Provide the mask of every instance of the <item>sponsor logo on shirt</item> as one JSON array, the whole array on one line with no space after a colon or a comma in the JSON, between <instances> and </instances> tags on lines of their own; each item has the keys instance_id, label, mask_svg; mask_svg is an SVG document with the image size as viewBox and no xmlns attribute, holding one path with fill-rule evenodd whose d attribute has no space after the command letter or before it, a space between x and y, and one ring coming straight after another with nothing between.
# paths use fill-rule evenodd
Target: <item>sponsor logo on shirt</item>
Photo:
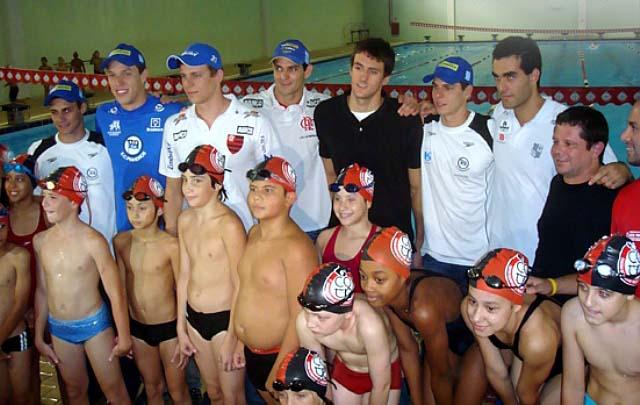
<instances>
[{"instance_id":1,"label":"sponsor logo on shirt","mask_svg":"<svg viewBox=\"0 0 640 405\"><path fill-rule=\"evenodd\" d=\"M539 158L541 155L544 148L541 144L537 143L534 143L531 150L531 156L534 158Z\"/></svg>"},{"instance_id":2,"label":"sponsor logo on shirt","mask_svg":"<svg viewBox=\"0 0 640 405\"><path fill-rule=\"evenodd\" d=\"M160 112L164 111L165 108L163 104L160 103L155 105L154 109L156 112Z\"/></svg>"},{"instance_id":3,"label":"sponsor logo on shirt","mask_svg":"<svg viewBox=\"0 0 640 405\"><path fill-rule=\"evenodd\" d=\"M500 132L498 135L497 141L498 140L500 142L504 143L506 141L506 137L504 133Z\"/></svg>"},{"instance_id":4,"label":"sponsor logo on shirt","mask_svg":"<svg viewBox=\"0 0 640 405\"><path fill-rule=\"evenodd\" d=\"M98 152L91 152L93 153L89 153L87 154L88 158L91 158L89 159L93 158L98 155Z\"/></svg>"},{"instance_id":5,"label":"sponsor logo on shirt","mask_svg":"<svg viewBox=\"0 0 640 405\"><path fill-rule=\"evenodd\" d=\"M305 102L305 106L308 108L314 108L320 103L321 99L319 98L310 98Z\"/></svg>"},{"instance_id":6,"label":"sponsor logo on shirt","mask_svg":"<svg viewBox=\"0 0 640 405\"><path fill-rule=\"evenodd\" d=\"M165 147L167 159L167 167L169 170L173 170L174 166L174 153L173 148L171 144L167 142L165 142Z\"/></svg>"},{"instance_id":7,"label":"sponsor logo on shirt","mask_svg":"<svg viewBox=\"0 0 640 405\"><path fill-rule=\"evenodd\" d=\"M506 120L502 120L501 125L500 123L499 130L502 132L509 132L510 130L510 126L508 121Z\"/></svg>"},{"instance_id":8,"label":"sponsor logo on shirt","mask_svg":"<svg viewBox=\"0 0 640 405\"><path fill-rule=\"evenodd\" d=\"M463 141L463 144L465 148L468 148L474 146L475 143L473 142L467 141Z\"/></svg>"},{"instance_id":9,"label":"sponsor logo on shirt","mask_svg":"<svg viewBox=\"0 0 640 405\"><path fill-rule=\"evenodd\" d=\"M469 160L468 158L463 156L463 157L458 158L456 165L458 170L463 172L469 170L470 164Z\"/></svg>"},{"instance_id":10,"label":"sponsor logo on shirt","mask_svg":"<svg viewBox=\"0 0 640 405\"><path fill-rule=\"evenodd\" d=\"M181 121L186 119L186 116L184 112L182 112L173 120L174 125L179 123Z\"/></svg>"},{"instance_id":11,"label":"sponsor logo on shirt","mask_svg":"<svg viewBox=\"0 0 640 405\"><path fill-rule=\"evenodd\" d=\"M113 106L109 111L110 114L117 114L118 110L116 106Z\"/></svg>"},{"instance_id":12,"label":"sponsor logo on shirt","mask_svg":"<svg viewBox=\"0 0 640 405\"><path fill-rule=\"evenodd\" d=\"M238 126L236 131L238 134L249 135L253 135L254 129L254 127L248 126Z\"/></svg>"},{"instance_id":13,"label":"sponsor logo on shirt","mask_svg":"<svg viewBox=\"0 0 640 405\"><path fill-rule=\"evenodd\" d=\"M264 100L260 99L245 98L243 101L243 102L253 108L262 108L264 105Z\"/></svg>"},{"instance_id":14,"label":"sponsor logo on shirt","mask_svg":"<svg viewBox=\"0 0 640 405\"><path fill-rule=\"evenodd\" d=\"M118 136L121 134L121 130L120 121L118 120L113 120L109 125L109 127L107 133L110 136Z\"/></svg>"},{"instance_id":15,"label":"sponsor logo on shirt","mask_svg":"<svg viewBox=\"0 0 640 405\"><path fill-rule=\"evenodd\" d=\"M424 151L423 158L426 163L430 163L432 159L432 152L430 151Z\"/></svg>"},{"instance_id":16,"label":"sponsor logo on shirt","mask_svg":"<svg viewBox=\"0 0 640 405\"><path fill-rule=\"evenodd\" d=\"M243 145L244 141L244 136L236 134L228 134L227 139L227 146L229 150L232 154L234 154L238 153L241 149Z\"/></svg>"},{"instance_id":17,"label":"sponsor logo on shirt","mask_svg":"<svg viewBox=\"0 0 640 405\"><path fill-rule=\"evenodd\" d=\"M48 163L52 163L56 161L57 159L57 157L51 157L53 158L49 158L45 161Z\"/></svg>"},{"instance_id":18,"label":"sponsor logo on shirt","mask_svg":"<svg viewBox=\"0 0 640 405\"><path fill-rule=\"evenodd\" d=\"M310 132L311 131L315 131L315 127L313 118L308 116L303 116L303 117L300 122L300 125L304 131Z\"/></svg>"},{"instance_id":19,"label":"sponsor logo on shirt","mask_svg":"<svg viewBox=\"0 0 640 405\"><path fill-rule=\"evenodd\" d=\"M187 130L183 130L173 133L173 138L174 142L180 140L180 139L184 139L187 135Z\"/></svg>"},{"instance_id":20,"label":"sponsor logo on shirt","mask_svg":"<svg viewBox=\"0 0 640 405\"><path fill-rule=\"evenodd\" d=\"M161 132L163 131L162 124L162 119L158 117L152 117L153 118L150 118L149 126L145 129L149 132Z\"/></svg>"},{"instance_id":21,"label":"sponsor logo on shirt","mask_svg":"<svg viewBox=\"0 0 640 405\"><path fill-rule=\"evenodd\" d=\"M243 117L245 118L252 117L258 117L260 116L259 112L255 111L248 111L246 112L245 112Z\"/></svg>"},{"instance_id":22,"label":"sponsor logo on shirt","mask_svg":"<svg viewBox=\"0 0 640 405\"><path fill-rule=\"evenodd\" d=\"M93 167L87 168L86 175L89 180L94 180L98 178L99 174L97 168Z\"/></svg>"},{"instance_id":23,"label":"sponsor logo on shirt","mask_svg":"<svg viewBox=\"0 0 640 405\"><path fill-rule=\"evenodd\" d=\"M124 141L123 146L123 150L121 153L121 157L126 160L132 162L136 162L142 160L146 155L146 151L143 150L143 142L139 136L135 135L131 135Z\"/></svg>"}]
</instances>

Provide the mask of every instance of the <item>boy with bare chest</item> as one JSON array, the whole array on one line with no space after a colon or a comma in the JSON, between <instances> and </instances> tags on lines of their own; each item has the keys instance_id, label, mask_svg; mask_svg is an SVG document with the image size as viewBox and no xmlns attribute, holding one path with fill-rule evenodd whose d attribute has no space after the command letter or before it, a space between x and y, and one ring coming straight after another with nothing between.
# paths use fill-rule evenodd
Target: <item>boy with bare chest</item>
<instances>
[{"instance_id":1,"label":"boy with bare chest","mask_svg":"<svg viewBox=\"0 0 640 405\"><path fill-rule=\"evenodd\" d=\"M30 292L31 278L29 267L30 255L27 250L7 242L9 222L9 211L0 204L0 404L28 404L33 387L31 387L32 377L31 359L33 354L33 340L28 331L24 318L27 311Z\"/></svg>"},{"instance_id":2,"label":"boy with bare chest","mask_svg":"<svg viewBox=\"0 0 640 405\"><path fill-rule=\"evenodd\" d=\"M54 226L34 236L34 247L38 261L36 296L36 329L35 343L38 350L55 364L65 383L66 394L70 404L86 404L88 380L85 359L86 352L99 384L109 403L130 404L118 363L113 357L129 354L131 347L125 292L118 274L117 266L110 253L109 246L103 236L78 218L79 208L85 197L87 188L85 178L75 166L61 167L40 183L43 190L43 208L48 220ZM118 334L114 334L108 309L100 294L98 286L101 281L109 298ZM44 332L47 324L52 337L52 347L44 342Z\"/></svg>"},{"instance_id":3,"label":"boy with bare chest","mask_svg":"<svg viewBox=\"0 0 640 405\"><path fill-rule=\"evenodd\" d=\"M317 254L310 239L289 217L289 211L295 200L295 174L292 167L284 159L275 156L268 158L247 173L250 185L247 201L252 214L259 222L249 232L246 251L239 264L240 285L234 318L234 322L239 339L243 342L248 378L266 401L273 402L267 391L271 391L278 365L284 356L298 346L294 321L301 309L296 298L307 276L317 264Z\"/></svg>"},{"instance_id":4,"label":"boy with bare chest","mask_svg":"<svg viewBox=\"0 0 640 405\"><path fill-rule=\"evenodd\" d=\"M570 405L581 404L590 405L637 404L640 400L640 350L638 344L640 340L640 301L633 296L640 280L640 255L633 242L625 236L614 235L602 238L590 248L582 260L576 261L575 267L578 272L578 295L563 306L561 322L563 341L562 403Z\"/></svg>"},{"instance_id":5,"label":"boy with bare chest","mask_svg":"<svg viewBox=\"0 0 640 405\"><path fill-rule=\"evenodd\" d=\"M179 267L179 254L178 239L158 228L158 221L163 212L163 188L157 180L146 175L137 178L129 190L121 196L126 200L127 216L134 229L120 233L114 238L114 247L119 268L125 287L129 305L131 334L134 338L133 343L134 359L143 378L148 404L163 404L164 381L163 372L167 382L167 388L175 405L190 403L189 393L185 381L184 371L171 361L178 347L176 327L176 299L175 288Z\"/></svg>"},{"instance_id":6,"label":"boy with bare chest","mask_svg":"<svg viewBox=\"0 0 640 405\"><path fill-rule=\"evenodd\" d=\"M402 377L399 355L396 340L387 317L381 310L375 309L362 298L355 295L355 284L351 274L347 268L335 263L327 263L321 265L310 275L298 298L304 310L297 318L297 331L301 346L314 350L326 358L326 349L335 352L331 377L333 385L332 398L336 404L395 404L399 402Z\"/></svg>"},{"instance_id":7,"label":"boy with bare chest","mask_svg":"<svg viewBox=\"0 0 640 405\"><path fill-rule=\"evenodd\" d=\"M246 235L242 223L236 214L221 201L226 194L223 187L224 175L224 157L212 145L201 145L196 147L178 167L182 173L182 192L190 208L182 212L178 219L178 228L180 251L180 273L178 281L178 335L182 356L194 355L197 365L206 384L209 397L213 403L222 401L226 404L241 404L245 402L243 389L243 362L231 319L234 312L233 307L238 289L238 263L243 253Z\"/></svg>"}]
</instances>

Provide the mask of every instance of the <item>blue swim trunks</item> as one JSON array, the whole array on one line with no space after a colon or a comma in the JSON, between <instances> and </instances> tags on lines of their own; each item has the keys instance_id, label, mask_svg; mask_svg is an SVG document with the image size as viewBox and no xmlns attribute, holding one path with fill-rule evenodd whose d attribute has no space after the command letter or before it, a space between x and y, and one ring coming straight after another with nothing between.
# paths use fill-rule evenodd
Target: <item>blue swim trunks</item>
<instances>
[{"instance_id":1,"label":"blue swim trunks","mask_svg":"<svg viewBox=\"0 0 640 405\"><path fill-rule=\"evenodd\" d=\"M60 339L73 344L82 344L106 329L112 326L110 315L104 302L99 309L94 314L90 315L83 319L75 320L58 320L49 315L48 320L49 330L52 335Z\"/></svg>"},{"instance_id":2,"label":"blue swim trunks","mask_svg":"<svg viewBox=\"0 0 640 405\"><path fill-rule=\"evenodd\" d=\"M597 403L591 398L589 394L585 392L584 401L584 405L597 405Z\"/></svg>"}]
</instances>

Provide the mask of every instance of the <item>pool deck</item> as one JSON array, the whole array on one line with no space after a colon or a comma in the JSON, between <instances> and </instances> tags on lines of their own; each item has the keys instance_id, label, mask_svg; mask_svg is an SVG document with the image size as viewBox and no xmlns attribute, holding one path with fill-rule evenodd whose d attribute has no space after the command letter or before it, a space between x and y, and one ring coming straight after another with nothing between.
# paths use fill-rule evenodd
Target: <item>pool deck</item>
<instances>
[{"instance_id":1,"label":"pool deck","mask_svg":"<svg viewBox=\"0 0 640 405\"><path fill-rule=\"evenodd\" d=\"M29 111L25 117L25 123L40 121L49 118L49 110L43 105L44 95L41 97L31 97L17 100L18 103L27 104L29 107ZM316 63L350 54L353 48L352 44L344 46L319 50L311 52L312 62ZM113 100L111 93L107 90L88 90L88 105L90 109L94 108L103 103ZM271 58L262 58L259 59L240 62L251 64L251 75L270 73L271 69ZM223 66L226 80L235 80L240 78L239 69L235 63ZM8 124L6 112L0 112L0 129L8 128ZM392 43L394 46L402 43ZM41 85L31 85L39 87Z\"/></svg>"}]
</instances>

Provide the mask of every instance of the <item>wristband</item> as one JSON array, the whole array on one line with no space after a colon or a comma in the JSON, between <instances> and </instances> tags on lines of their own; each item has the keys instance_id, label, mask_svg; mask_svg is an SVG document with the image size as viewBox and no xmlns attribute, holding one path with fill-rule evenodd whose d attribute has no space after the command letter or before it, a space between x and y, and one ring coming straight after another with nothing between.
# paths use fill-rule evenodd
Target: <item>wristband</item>
<instances>
[{"instance_id":1,"label":"wristband","mask_svg":"<svg viewBox=\"0 0 640 405\"><path fill-rule=\"evenodd\" d=\"M558 285L557 281L553 278L547 278L547 279L551 285L551 291L549 295L552 296L556 295L556 294L558 291Z\"/></svg>"}]
</instances>

